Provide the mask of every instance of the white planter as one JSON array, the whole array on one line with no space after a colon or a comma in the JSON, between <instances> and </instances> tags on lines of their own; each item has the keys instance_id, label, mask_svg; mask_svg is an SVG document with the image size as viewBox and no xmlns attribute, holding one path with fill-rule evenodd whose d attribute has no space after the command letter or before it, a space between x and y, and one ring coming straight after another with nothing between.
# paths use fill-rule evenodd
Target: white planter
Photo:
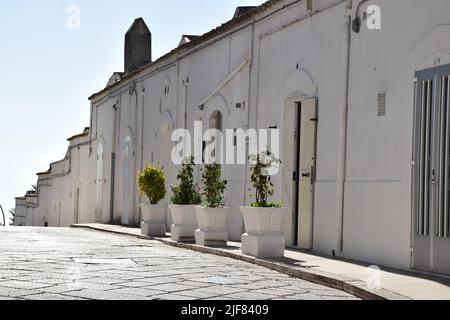
<instances>
[{"instance_id":1,"label":"white planter","mask_svg":"<svg viewBox=\"0 0 450 320\"><path fill-rule=\"evenodd\" d=\"M140 204L141 212L143 220L141 224L141 233L144 235L156 237L162 237L166 235L167 206L168 205L160 205Z\"/></svg>"},{"instance_id":2,"label":"white planter","mask_svg":"<svg viewBox=\"0 0 450 320\"><path fill-rule=\"evenodd\" d=\"M261 258L272 258L283 257L286 245L285 241L285 237L283 233L283 220L288 211L286 207L280 208L265 208L239 207L243 215L246 232L242 237L242 253L248 255Z\"/></svg>"},{"instance_id":3,"label":"white planter","mask_svg":"<svg viewBox=\"0 0 450 320\"><path fill-rule=\"evenodd\" d=\"M178 242L194 242L195 238L195 231L197 228L197 218L195 210L196 205L169 205L169 208L173 222L171 229L172 240Z\"/></svg>"},{"instance_id":4,"label":"white planter","mask_svg":"<svg viewBox=\"0 0 450 320\"><path fill-rule=\"evenodd\" d=\"M194 209L196 210L198 225L199 229L195 233L196 244L203 246L226 246L228 240L227 221L229 213L229 208L209 208L198 206Z\"/></svg>"}]
</instances>

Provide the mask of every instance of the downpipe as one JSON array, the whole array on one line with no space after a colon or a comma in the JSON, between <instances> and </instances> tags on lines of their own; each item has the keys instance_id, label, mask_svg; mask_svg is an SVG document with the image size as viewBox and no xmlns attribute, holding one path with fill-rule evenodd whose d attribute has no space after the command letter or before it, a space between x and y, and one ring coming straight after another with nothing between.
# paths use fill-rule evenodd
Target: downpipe
<instances>
[{"instance_id":1,"label":"downpipe","mask_svg":"<svg viewBox=\"0 0 450 320\"><path fill-rule=\"evenodd\" d=\"M135 95L135 106L134 115L135 119L134 123L133 142L133 155L134 171L136 171L137 165L137 161L138 139L138 118L139 102L138 85L135 81L130 88L130 95ZM139 203L136 202L141 202L141 196L136 194L134 188L132 188L133 202L132 212L130 214L132 219L128 220L133 222L130 224L133 225L138 226L138 222L135 221L136 215L140 222L140 214ZM131 101L130 106L131 108ZM134 177L133 180L134 182Z\"/></svg>"},{"instance_id":2,"label":"downpipe","mask_svg":"<svg viewBox=\"0 0 450 320\"><path fill-rule=\"evenodd\" d=\"M350 66L350 54L351 32L351 28L352 10L353 4L352 0L348 0L345 11L343 35L344 42L342 56L341 68L341 73L343 76L339 109L339 129L338 152L338 161L337 166L338 170L337 175L337 237L336 246L333 252L333 256L342 256L344 246L343 242L344 230L344 205L346 177L347 137L348 108L349 94Z\"/></svg>"}]
</instances>

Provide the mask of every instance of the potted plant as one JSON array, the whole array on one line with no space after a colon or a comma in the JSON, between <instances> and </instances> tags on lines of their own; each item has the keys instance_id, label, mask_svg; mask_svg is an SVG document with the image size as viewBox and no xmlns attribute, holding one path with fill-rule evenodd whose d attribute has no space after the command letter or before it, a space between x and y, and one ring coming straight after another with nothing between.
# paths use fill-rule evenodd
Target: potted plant
<instances>
[{"instance_id":1,"label":"potted plant","mask_svg":"<svg viewBox=\"0 0 450 320\"><path fill-rule=\"evenodd\" d=\"M202 186L203 206L198 206L195 208L197 215L197 219L199 228L195 233L196 244L204 246L226 246L228 240L227 219L229 208L224 208L224 197L223 195L228 181L221 179L221 173L220 166L215 163L207 164L202 171Z\"/></svg>"},{"instance_id":2,"label":"potted plant","mask_svg":"<svg viewBox=\"0 0 450 320\"><path fill-rule=\"evenodd\" d=\"M179 242L193 242L195 238L195 231L197 228L197 221L195 207L201 203L201 198L197 188L194 182L194 157L185 159L178 173L177 178L179 185L172 188L173 195L171 199L172 203L169 207L173 222L171 229L172 240Z\"/></svg>"},{"instance_id":3,"label":"potted plant","mask_svg":"<svg viewBox=\"0 0 450 320\"><path fill-rule=\"evenodd\" d=\"M282 230L283 224L283 217L287 212L287 208L281 206L281 204L269 202L269 197L273 196L274 192L274 187L268 170L274 165L281 162L269 151L256 155L249 156L252 161L251 170L251 179L252 185L255 190L255 195L256 201L249 207L239 207L243 215L246 233L242 237L242 250L243 254L259 257L275 258L284 256L285 244L285 237Z\"/></svg>"},{"instance_id":4,"label":"potted plant","mask_svg":"<svg viewBox=\"0 0 450 320\"><path fill-rule=\"evenodd\" d=\"M167 205L159 205L160 201L164 199L166 195L166 181L164 173L164 168L159 168L159 162L156 166L152 166L146 163L144 170L138 173L137 181L140 194L148 197L150 204L142 203L140 205L143 221L141 224L141 230L142 234L150 236L165 236L166 230Z\"/></svg>"}]
</instances>

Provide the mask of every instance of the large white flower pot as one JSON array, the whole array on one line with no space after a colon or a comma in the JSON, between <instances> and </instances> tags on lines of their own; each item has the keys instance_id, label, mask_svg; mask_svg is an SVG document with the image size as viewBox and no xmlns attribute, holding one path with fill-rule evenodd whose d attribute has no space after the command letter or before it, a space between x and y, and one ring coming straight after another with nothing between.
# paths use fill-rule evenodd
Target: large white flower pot
<instances>
[{"instance_id":1,"label":"large white flower pot","mask_svg":"<svg viewBox=\"0 0 450 320\"><path fill-rule=\"evenodd\" d=\"M195 208L196 212L199 230L198 228L195 233L196 244L203 246L226 246L228 240L227 221L229 213L229 208L210 208L199 206Z\"/></svg>"},{"instance_id":2,"label":"large white flower pot","mask_svg":"<svg viewBox=\"0 0 450 320\"><path fill-rule=\"evenodd\" d=\"M172 240L178 242L194 242L195 238L195 231L197 228L197 218L195 210L196 205L169 205L169 208L173 222L171 229Z\"/></svg>"},{"instance_id":3,"label":"large white flower pot","mask_svg":"<svg viewBox=\"0 0 450 320\"><path fill-rule=\"evenodd\" d=\"M162 237L166 235L167 206L168 205L160 205L140 204L141 212L143 220L141 224L141 233L144 235L156 237Z\"/></svg>"},{"instance_id":4,"label":"large white flower pot","mask_svg":"<svg viewBox=\"0 0 450 320\"><path fill-rule=\"evenodd\" d=\"M260 258L272 258L283 257L284 255L286 243L282 228L283 228L283 220L289 210L285 207L281 208L265 208L239 207L243 215L246 232L242 237L242 253L248 255Z\"/></svg>"}]
</instances>

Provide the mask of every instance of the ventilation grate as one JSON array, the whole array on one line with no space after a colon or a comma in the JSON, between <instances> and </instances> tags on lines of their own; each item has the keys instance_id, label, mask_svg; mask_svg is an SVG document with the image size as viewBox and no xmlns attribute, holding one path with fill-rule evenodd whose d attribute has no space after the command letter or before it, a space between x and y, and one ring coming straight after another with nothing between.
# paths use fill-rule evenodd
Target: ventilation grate
<instances>
[{"instance_id":1,"label":"ventilation grate","mask_svg":"<svg viewBox=\"0 0 450 320\"><path fill-rule=\"evenodd\" d=\"M378 95L378 116L381 117L385 116L386 114L386 93L384 92L379 94Z\"/></svg>"}]
</instances>

